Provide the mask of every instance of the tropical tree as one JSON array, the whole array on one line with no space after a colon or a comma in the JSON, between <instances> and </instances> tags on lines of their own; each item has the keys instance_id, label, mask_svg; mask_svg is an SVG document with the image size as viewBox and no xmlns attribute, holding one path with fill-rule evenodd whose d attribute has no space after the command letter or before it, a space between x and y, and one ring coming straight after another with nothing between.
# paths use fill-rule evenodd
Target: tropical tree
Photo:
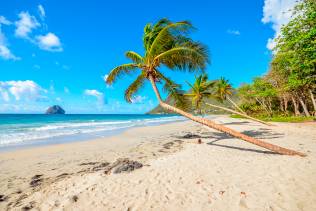
<instances>
[{"instance_id":1,"label":"tropical tree","mask_svg":"<svg viewBox=\"0 0 316 211\"><path fill-rule=\"evenodd\" d=\"M218 100L222 102L225 100L228 100L235 108L241 112L241 113L246 114L230 97L233 93L232 94L233 89L231 85L228 80L227 80L223 77L221 77L215 84L215 95Z\"/></svg>"},{"instance_id":2,"label":"tropical tree","mask_svg":"<svg viewBox=\"0 0 316 211\"><path fill-rule=\"evenodd\" d=\"M188 82L187 83L191 88L190 93L184 95L190 97L192 101L192 105L196 108L199 114L202 114L201 106L204 99L212 97L211 89L214 85L214 82L208 80L208 78L207 74L204 73L195 78L195 80L193 84L192 84Z\"/></svg>"},{"instance_id":3,"label":"tropical tree","mask_svg":"<svg viewBox=\"0 0 316 211\"><path fill-rule=\"evenodd\" d=\"M301 105L306 116L310 116L308 105L308 100L309 96L316 113L316 104L313 92L315 91L316 77L316 4L316 0L302 0L294 7L293 14L291 21L281 29L280 35L276 41L276 58L280 56L287 58L288 67L287 65L288 73L288 87L293 93L297 93L296 97Z\"/></svg>"},{"instance_id":4,"label":"tropical tree","mask_svg":"<svg viewBox=\"0 0 316 211\"><path fill-rule=\"evenodd\" d=\"M160 70L160 66L165 66L172 71L177 70L183 71L196 72L205 70L208 61L208 52L206 47L201 43L193 41L189 36L189 32L193 29L192 25L188 21L172 22L167 19L163 19L154 24L147 24L144 29L143 43L144 45L144 57L133 51L126 52L126 56L133 62L118 66L111 70L107 78L106 83L111 84L118 80L121 76L139 72L135 81L131 83L125 92L125 99L130 103L132 98L144 85L146 81L150 82L161 107L165 109L182 115L196 122L200 123L209 127L226 133L238 138L281 154L294 155L298 155L305 156L302 153L287 149L253 138L204 118L190 114L174 106L172 106L164 102L157 87L157 83L164 83L165 90L169 90L171 94L178 97L179 95L176 89L176 83L164 75Z\"/></svg>"}]
</instances>

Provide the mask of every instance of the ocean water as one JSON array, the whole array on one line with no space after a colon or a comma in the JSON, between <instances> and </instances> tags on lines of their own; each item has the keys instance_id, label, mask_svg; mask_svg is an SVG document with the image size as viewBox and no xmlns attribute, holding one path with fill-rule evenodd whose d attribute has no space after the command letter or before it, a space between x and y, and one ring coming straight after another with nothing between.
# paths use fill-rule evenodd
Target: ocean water
<instances>
[{"instance_id":1,"label":"ocean water","mask_svg":"<svg viewBox=\"0 0 316 211\"><path fill-rule=\"evenodd\" d=\"M155 125L184 120L184 118L180 116L170 115L147 115L143 114L139 115L132 115L126 114L122 115L118 114L105 114L97 115L83 114L52 115L36 114L0 114L0 150L12 149L15 148L36 145L42 145L84 140L95 138L108 136L122 131L132 127Z\"/></svg>"}]
</instances>

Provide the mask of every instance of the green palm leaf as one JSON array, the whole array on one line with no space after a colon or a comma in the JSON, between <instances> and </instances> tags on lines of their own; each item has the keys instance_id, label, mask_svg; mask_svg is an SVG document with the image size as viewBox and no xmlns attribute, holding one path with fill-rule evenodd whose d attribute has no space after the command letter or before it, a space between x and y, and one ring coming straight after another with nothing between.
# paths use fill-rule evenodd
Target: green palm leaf
<instances>
[{"instance_id":1,"label":"green palm leaf","mask_svg":"<svg viewBox=\"0 0 316 211\"><path fill-rule=\"evenodd\" d=\"M130 64L124 64L114 68L114 69L111 70L106 80L106 83L110 85L114 83L117 79L121 77L122 75L131 73L132 71L137 69L139 66L133 63L128 63Z\"/></svg>"},{"instance_id":2,"label":"green palm leaf","mask_svg":"<svg viewBox=\"0 0 316 211\"><path fill-rule=\"evenodd\" d=\"M130 83L130 86L126 89L125 94L125 100L130 103L132 102L132 98L136 93L140 91L140 90L144 85L146 80L144 79L146 79L145 74L141 73L131 85Z\"/></svg>"},{"instance_id":3,"label":"green palm leaf","mask_svg":"<svg viewBox=\"0 0 316 211\"><path fill-rule=\"evenodd\" d=\"M133 51L127 51L125 54L125 56L133 61L133 62L138 64L143 62L143 57L141 56L137 53Z\"/></svg>"}]
</instances>

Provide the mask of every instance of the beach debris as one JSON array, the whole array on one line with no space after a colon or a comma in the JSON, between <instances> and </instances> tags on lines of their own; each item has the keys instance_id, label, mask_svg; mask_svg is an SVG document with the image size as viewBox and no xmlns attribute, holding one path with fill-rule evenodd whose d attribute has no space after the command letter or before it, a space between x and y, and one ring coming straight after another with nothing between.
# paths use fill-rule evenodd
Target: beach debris
<instances>
[{"instance_id":1,"label":"beach debris","mask_svg":"<svg viewBox=\"0 0 316 211\"><path fill-rule=\"evenodd\" d=\"M130 172L143 167L143 164L137 161L130 160L126 158L118 158L113 164L109 165L107 165L105 170L104 171L105 174L108 174L112 172L116 174L126 172Z\"/></svg>"},{"instance_id":2,"label":"beach debris","mask_svg":"<svg viewBox=\"0 0 316 211\"><path fill-rule=\"evenodd\" d=\"M77 195L74 195L72 198L73 203L74 202L77 202L78 200L79 199Z\"/></svg>"},{"instance_id":3,"label":"beach debris","mask_svg":"<svg viewBox=\"0 0 316 211\"><path fill-rule=\"evenodd\" d=\"M115 174L125 172L130 172L143 167L143 164L137 161L133 161L128 159L120 159L115 162L118 165L115 165L113 173L114 172Z\"/></svg>"},{"instance_id":4,"label":"beach debris","mask_svg":"<svg viewBox=\"0 0 316 211\"><path fill-rule=\"evenodd\" d=\"M199 138L198 140L198 144L202 144L202 140Z\"/></svg>"},{"instance_id":5,"label":"beach debris","mask_svg":"<svg viewBox=\"0 0 316 211\"><path fill-rule=\"evenodd\" d=\"M219 194L222 195L226 192L224 191L219 191Z\"/></svg>"},{"instance_id":6,"label":"beach debris","mask_svg":"<svg viewBox=\"0 0 316 211\"><path fill-rule=\"evenodd\" d=\"M102 162L102 163L98 165L93 167L92 170L93 171L98 171L102 170L110 164L109 162Z\"/></svg>"},{"instance_id":7,"label":"beach debris","mask_svg":"<svg viewBox=\"0 0 316 211\"><path fill-rule=\"evenodd\" d=\"M43 179L40 177L44 176L41 174L40 174L33 176L31 179L30 186L32 187L36 187L40 185L41 185L41 183Z\"/></svg>"},{"instance_id":8,"label":"beach debris","mask_svg":"<svg viewBox=\"0 0 316 211\"><path fill-rule=\"evenodd\" d=\"M8 198L9 197L1 194L0 195L0 202L3 202L7 200Z\"/></svg>"},{"instance_id":9,"label":"beach debris","mask_svg":"<svg viewBox=\"0 0 316 211\"><path fill-rule=\"evenodd\" d=\"M201 138L201 136L196 134L189 133L185 135L180 138L186 139L190 139Z\"/></svg>"},{"instance_id":10,"label":"beach debris","mask_svg":"<svg viewBox=\"0 0 316 211\"><path fill-rule=\"evenodd\" d=\"M85 162L87 163L83 163L79 164L79 166L90 165L95 165L99 163L100 162Z\"/></svg>"},{"instance_id":11,"label":"beach debris","mask_svg":"<svg viewBox=\"0 0 316 211\"><path fill-rule=\"evenodd\" d=\"M27 205L23 207L22 208L23 211L25 211L30 210L34 208L36 202L33 201L31 202Z\"/></svg>"}]
</instances>

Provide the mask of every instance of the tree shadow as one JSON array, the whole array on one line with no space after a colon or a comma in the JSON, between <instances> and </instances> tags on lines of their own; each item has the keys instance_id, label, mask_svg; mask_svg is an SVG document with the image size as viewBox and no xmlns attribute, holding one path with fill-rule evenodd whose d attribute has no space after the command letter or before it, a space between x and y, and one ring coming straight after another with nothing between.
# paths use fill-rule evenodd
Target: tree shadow
<instances>
[{"instance_id":1,"label":"tree shadow","mask_svg":"<svg viewBox=\"0 0 316 211\"><path fill-rule=\"evenodd\" d=\"M271 139L280 138L284 136L284 134L282 133L275 132L270 129L262 128L257 129L259 130L248 130L241 132L244 134L253 137L264 139Z\"/></svg>"},{"instance_id":2,"label":"tree shadow","mask_svg":"<svg viewBox=\"0 0 316 211\"><path fill-rule=\"evenodd\" d=\"M232 149L244 151L259 153L265 154L280 155L279 153L274 152L266 150L260 150L247 148L243 148L234 146L219 144L214 143L221 140L216 140L208 143L206 144L210 145L220 147Z\"/></svg>"},{"instance_id":3,"label":"tree shadow","mask_svg":"<svg viewBox=\"0 0 316 211\"><path fill-rule=\"evenodd\" d=\"M248 121L250 122L246 121L242 121L238 122L233 122L223 123L223 125L241 125L242 123L242 125L251 123L253 122Z\"/></svg>"},{"instance_id":4,"label":"tree shadow","mask_svg":"<svg viewBox=\"0 0 316 211\"><path fill-rule=\"evenodd\" d=\"M267 154L280 154L275 152L274 152L266 150L259 150L255 149L238 147L234 146L219 144L215 142L222 140L234 138L232 136L225 133L219 132L210 132L208 137L211 137L216 140L206 143L209 145L220 147L228 148L237 150L253 152ZM264 139L273 139L282 137L285 134L273 132L271 129L262 128L257 129L259 130L250 130L242 132L244 134L255 138Z\"/></svg>"},{"instance_id":5,"label":"tree shadow","mask_svg":"<svg viewBox=\"0 0 316 211\"><path fill-rule=\"evenodd\" d=\"M199 138L204 139L216 139L206 144L210 145L220 147L228 148L237 150L253 152L267 154L274 154L272 155L279 154L279 153L274 152L266 150L259 150L255 149L238 147L234 146L225 145L215 143L221 140L230 139L234 137L230 135L222 132L202 132L203 135L196 134L192 133L188 133L182 136L177 136L177 138L184 139L195 139ZM249 136L256 138L263 139L273 139L282 137L285 135L282 133L278 133L266 128L260 128L256 130L251 130L243 131L242 133Z\"/></svg>"}]
</instances>

